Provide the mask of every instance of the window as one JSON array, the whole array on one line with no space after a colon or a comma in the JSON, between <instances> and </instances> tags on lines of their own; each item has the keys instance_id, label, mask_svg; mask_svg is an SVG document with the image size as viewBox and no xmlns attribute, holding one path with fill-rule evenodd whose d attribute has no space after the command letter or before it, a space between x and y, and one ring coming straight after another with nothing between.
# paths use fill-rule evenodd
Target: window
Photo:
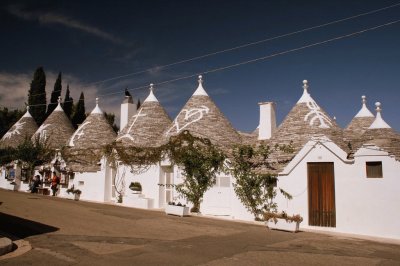
<instances>
[{"instance_id":1,"label":"window","mask_svg":"<svg viewBox=\"0 0 400 266\"><path fill-rule=\"evenodd\" d=\"M381 178L383 177L382 166L382 162L380 161L375 161L373 162L366 162L366 168L367 178Z\"/></svg>"},{"instance_id":2,"label":"window","mask_svg":"<svg viewBox=\"0 0 400 266\"><path fill-rule=\"evenodd\" d=\"M218 176L220 177L216 177L216 182L215 187L220 187L229 188L230 186L230 177L228 176Z\"/></svg>"}]
</instances>

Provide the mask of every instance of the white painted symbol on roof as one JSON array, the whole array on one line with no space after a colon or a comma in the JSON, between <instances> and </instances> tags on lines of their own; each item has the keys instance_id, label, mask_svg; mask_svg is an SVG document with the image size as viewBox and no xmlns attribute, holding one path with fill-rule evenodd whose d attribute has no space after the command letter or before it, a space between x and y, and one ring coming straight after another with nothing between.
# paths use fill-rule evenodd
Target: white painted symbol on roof
<instances>
[{"instance_id":1,"label":"white painted symbol on roof","mask_svg":"<svg viewBox=\"0 0 400 266\"><path fill-rule=\"evenodd\" d=\"M317 119L319 122L319 127L322 128L330 128L332 125L332 123L329 117L322 112L321 113L320 108L318 105L315 101L310 101L306 102L307 107L311 110L304 118L304 121L308 121L309 117L310 118L309 125L312 127Z\"/></svg>"},{"instance_id":2,"label":"white painted symbol on roof","mask_svg":"<svg viewBox=\"0 0 400 266\"><path fill-rule=\"evenodd\" d=\"M46 140L47 138L47 132L46 128L50 126L52 124L42 124L39 128L37 132L38 132L39 138L40 141L42 142Z\"/></svg>"},{"instance_id":3,"label":"white painted symbol on roof","mask_svg":"<svg viewBox=\"0 0 400 266\"><path fill-rule=\"evenodd\" d=\"M131 117L134 117L134 119L130 126L125 134L118 138L117 140L119 140L123 138L128 138L133 141L134 139L129 133L131 132L132 128L138 119L139 117L143 117L147 115L147 114L142 113L143 108L140 108L138 113Z\"/></svg>"},{"instance_id":4,"label":"white painted symbol on roof","mask_svg":"<svg viewBox=\"0 0 400 266\"><path fill-rule=\"evenodd\" d=\"M187 109L183 109L178 115L174 121L174 123L172 127L166 132L166 135L170 134L171 130L175 128L176 128L176 133L178 133L187 127L191 124L196 122L202 119L204 115L209 113L209 108L206 106L202 105L201 107L197 108ZM183 119L186 123L184 124L180 127L179 122L179 117L184 113L185 115Z\"/></svg>"},{"instance_id":5,"label":"white painted symbol on roof","mask_svg":"<svg viewBox=\"0 0 400 266\"><path fill-rule=\"evenodd\" d=\"M10 138L15 134L19 135L21 134L20 131L23 127L23 125L27 122L18 122L14 125L14 129L12 130L11 130L4 135L4 139L6 139Z\"/></svg>"},{"instance_id":6,"label":"white painted symbol on roof","mask_svg":"<svg viewBox=\"0 0 400 266\"><path fill-rule=\"evenodd\" d=\"M79 140L84 134L83 130L86 126L87 125L91 123L92 122L86 122L82 124L79 127L72 136L70 140L69 146L74 146L75 137L77 137L76 141L77 140Z\"/></svg>"}]
</instances>

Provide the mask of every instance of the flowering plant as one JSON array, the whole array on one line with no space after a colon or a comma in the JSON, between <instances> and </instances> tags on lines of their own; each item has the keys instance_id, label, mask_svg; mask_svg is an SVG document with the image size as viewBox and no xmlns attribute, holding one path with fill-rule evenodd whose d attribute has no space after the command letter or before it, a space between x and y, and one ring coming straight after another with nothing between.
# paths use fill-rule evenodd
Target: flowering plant
<instances>
[{"instance_id":1,"label":"flowering plant","mask_svg":"<svg viewBox=\"0 0 400 266\"><path fill-rule=\"evenodd\" d=\"M69 195L69 193L76 194L80 195L82 192L81 190L77 189L74 188L74 185L72 185L72 187L67 189L66 191Z\"/></svg>"},{"instance_id":2,"label":"flowering plant","mask_svg":"<svg viewBox=\"0 0 400 266\"><path fill-rule=\"evenodd\" d=\"M290 216L285 212L283 211L280 213L268 212L264 212L264 220L267 221L273 219L276 225L278 218L283 219L290 223L293 222L301 223L303 220L303 218L298 214Z\"/></svg>"},{"instance_id":3,"label":"flowering plant","mask_svg":"<svg viewBox=\"0 0 400 266\"><path fill-rule=\"evenodd\" d=\"M168 205L178 206L185 207L187 206L183 204L182 205L179 201L178 203L172 202L168 202Z\"/></svg>"}]
</instances>

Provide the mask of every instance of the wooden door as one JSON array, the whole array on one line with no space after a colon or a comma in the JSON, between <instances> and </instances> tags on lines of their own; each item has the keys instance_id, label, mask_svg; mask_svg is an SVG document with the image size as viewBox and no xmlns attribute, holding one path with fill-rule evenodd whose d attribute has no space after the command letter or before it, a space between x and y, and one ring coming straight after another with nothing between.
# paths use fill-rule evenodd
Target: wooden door
<instances>
[{"instance_id":1,"label":"wooden door","mask_svg":"<svg viewBox=\"0 0 400 266\"><path fill-rule=\"evenodd\" d=\"M335 198L334 168L334 164L330 162L324 162L322 163L308 163L308 190L309 212L309 225L315 226L336 227Z\"/></svg>"}]
</instances>

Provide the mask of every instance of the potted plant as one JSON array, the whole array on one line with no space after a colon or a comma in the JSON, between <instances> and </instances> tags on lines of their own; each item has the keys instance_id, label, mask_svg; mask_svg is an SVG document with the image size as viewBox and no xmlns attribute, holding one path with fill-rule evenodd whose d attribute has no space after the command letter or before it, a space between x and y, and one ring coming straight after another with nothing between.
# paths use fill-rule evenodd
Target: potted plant
<instances>
[{"instance_id":1,"label":"potted plant","mask_svg":"<svg viewBox=\"0 0 400 266\"><path fill-rule=\"evenodd\" d=\"M300 223L303 221L303 218L298 214L290 216L285 212L284 211L280 213L268 212L264 212L264 219L268 228L273 229L288 231L294 232L298 232Z\"/></svg>"},{"instance_id":2,"label":"potted plant","mask_svg":"<svg viewBox=\"0 0 400 266\"><path fill-rule=\"evenodd\" d=\"M80 199L80 196L82 192L81 190L77 189L74 188L74 184L72 187L67 189L66 192L69 194L67 195L71 194L73 195L73 199L77 201Z\"/></svg>"},{"instance_id":3,"label":"potted plant","mask_svg":"<svg viewBox=\"0 0 400 266\"><path fill-rule=\"evenodd\" d=\"M117 203L122 203L123 201L123 196L120 192L120 194L118 194L117 199Z\"/></svg>"},{"instance_id":4,"label":"potted plant","mask_svg":"<svg viewBox=\"0 0 400 266\"><path fill-rule=\"evenodd\" d=\"M142 190L142 187L140 183L138 182L131 182L129 186L129 187L133 192L135 194L140 194Z\"/></svg>"},{"instance_id":5,"label":"potted plant","mask_svg":"<svg viewBox=\"0 0 400 266\"><path fill-rule=\"evenodd\" d=\"M189 216L189 207L185 206L187 205L182 205L179 201L176 205L174 202L169 202L165 209L165 213L167 214L181 216L181 217L185 216Z\"/></svg>"}]
</instances>

